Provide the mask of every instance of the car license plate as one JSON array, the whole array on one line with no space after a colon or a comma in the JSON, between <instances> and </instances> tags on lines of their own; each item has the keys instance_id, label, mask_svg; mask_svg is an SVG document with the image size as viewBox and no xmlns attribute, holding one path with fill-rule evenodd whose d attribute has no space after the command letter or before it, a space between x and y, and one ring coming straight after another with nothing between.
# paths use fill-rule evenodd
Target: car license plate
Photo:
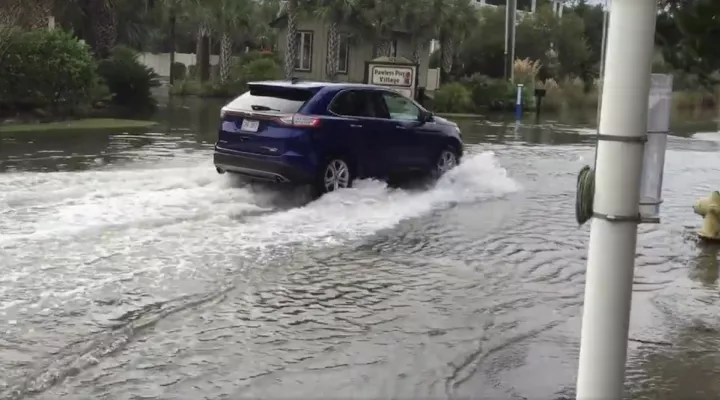
<instances>
[{"instance_id":1,"label":"car license plate","mask_svg":"<svg viewBox=\"0 0 720 400\"><path fill-rule=\"evenodd\" d=\"M250 132L257 132L258 130L259 125L259 121L253 120L243 119L240 130Z\"/></svg>"}]
</instances>

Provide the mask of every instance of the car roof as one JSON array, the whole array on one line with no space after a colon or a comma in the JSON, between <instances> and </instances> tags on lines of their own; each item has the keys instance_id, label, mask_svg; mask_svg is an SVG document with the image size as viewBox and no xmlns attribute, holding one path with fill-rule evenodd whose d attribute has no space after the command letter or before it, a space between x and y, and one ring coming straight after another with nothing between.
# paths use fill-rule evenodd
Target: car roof
<instances>
[{"instance_id":1,"label":"car roof","mask_svg":"<svg viewBox=\"0 0 720 400\"><path fill-rule=\"evenodd\" d=\"M353 83L341 82L331 82L309 81L298 80L294 82L290 80L273 80L271 81L257 81L247 83L250 85L263 85L283 87L292 87L304 89L320 89L325 87L329 87L338 89L351 88L360 88L387 89L377 85Z\"/></svg>"}]
</instances>

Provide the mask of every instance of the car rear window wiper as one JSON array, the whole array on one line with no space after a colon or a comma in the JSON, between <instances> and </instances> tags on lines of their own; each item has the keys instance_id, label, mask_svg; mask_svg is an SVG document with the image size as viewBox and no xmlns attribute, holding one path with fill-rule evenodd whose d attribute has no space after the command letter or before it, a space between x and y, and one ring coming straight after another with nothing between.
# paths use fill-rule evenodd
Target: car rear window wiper
<instances>
[{"instance_id":1,"label":"car rear window wiper","mask_svg":"<svg viewBox=\"0 0 720 400\"><path fill-rule=\"evenodd\" d=\"M275 111L279 112L281 110L271 108L271 107L266 106L262 105L251 105L251 108L255 111Z\"/></svg>"}]
</instances>

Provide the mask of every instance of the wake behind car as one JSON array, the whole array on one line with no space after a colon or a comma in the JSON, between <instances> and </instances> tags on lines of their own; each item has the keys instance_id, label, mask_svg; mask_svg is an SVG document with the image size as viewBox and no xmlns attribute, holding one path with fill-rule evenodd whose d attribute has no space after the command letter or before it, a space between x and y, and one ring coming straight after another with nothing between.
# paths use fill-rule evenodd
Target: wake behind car
<instances>
[{"instance_id":1,"label":"wake behind car","mask_svg":"<svg viewBox=\"0 0 720 400\"><path fill-rule=\"evenodd\" d=\"M222 108L218 139L215 146L214 163L219 173L236 173L252 179L312 186L318 195L351 186L354 179L370 177L384 179L421 174L438 176L457 165L463 153L463 145L457 124L434 115L409 98L383 87L359 84L314 82L292 80L282 81L253 82L248 84L249 90Z\"/></svg>"}]
</instances>

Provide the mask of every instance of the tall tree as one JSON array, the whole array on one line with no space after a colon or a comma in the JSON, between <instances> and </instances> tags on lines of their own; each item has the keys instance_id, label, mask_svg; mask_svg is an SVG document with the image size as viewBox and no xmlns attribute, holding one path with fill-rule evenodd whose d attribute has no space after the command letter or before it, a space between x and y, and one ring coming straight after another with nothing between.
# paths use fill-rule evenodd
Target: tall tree
<instances>
[{"instance_id":1,"label":"tall tree","mask_svg":"<svg viewBox=\"0 0 720 400\"><path fill-rule=\"evenodd\" d=\"M429 41L435 37L435 27L437 22L433 13L433 4L432 0L415 0L412 7L410 7L403 13L403 25L411 36L412 55L411 60L415 63L419 63L421 52L427 50L425 46Z\"/></svg>"},{"instance_id":2,"label":"tall tree","mask_svg":"<svg viewBox=\"0 0 720 400\"><path fill-rule=\"evenodd\" d=\"M108 56L115 45L118 37L118 23L116 11L116 2L119 0L79 0L82 8L89 24L89 34L90 44L95 53L98 58L104 58Z\"/></svg>"},{"instance_id":3,"label":"tall tree","mask_svg":"<svg viewBox=\"0 0 720 400\"><path fill-rule=\"evenodd\" d=\"M298 56L297 41L297 23L299 8L299 0L287 0L285 3L285 11L287 18L287 27L286 46L284 58L284 71L286 79L292 79L296 60Z\"/></svg>"},{"instance_id":4,"label":"tall tree","mask_svg":"<svg viewBox=\"0 0 720 400\"><path fill-rule=\"evenodd\" d=\"M441 62L441 67L443 74L447 77L451 72L456 53L457 45L467 38L471 31L476 25L478 21L478 13L474 6L467 0L434 0L433 8L436 18L437 36L440 40Z\"/></svg>"},{"instance_id":5,"label":"tall tree","mask_svg":"<svg viewBox=\"0 0 720 400\"><path fill-rule=\"evenodd\" d=\"M358 12L356 26L361 35L373 44L376 50L376 55L380 57L391 55L393 40L397 30L404 29L403 25L404 13L412 3L410 3L406 0L396 0L392 1L380 0L358 0L356 4Z\"/></svg>"},{"instance_id":6,"label":"tall tree","mask_svg":"<svg viewBox=\"0 0 720 400\"><path fill-rule=\"evenodd\" d=\"M663 54L666 60L676 67L697 75L708 84L715 84L717 80L714 73L720 68L720 49L717 44L720 40L720 2L713 0L660 0L663 11L659 16L658 25L658 32L662 34L660 41L663 45Z\"/></svg>"},{"instance_id":7,"label":"tall tree","mask_svg":"<svg viewBox=\"0 0 720 400\"><path fill-rule=\"evenodd\" d=\"M232 62L232 54L234 41L234 37L241 31L248 31L250 24L250 19L253 13L252 8L255 3L251 0L216 0L213 4L214 23L220 35L219 78L220 82L228 82L230 75L230 70Z\"/></svg>"},{"instance_id":8,"label":"tall tree","mask_svg":"<svg viewBox=\"0 0 720 400\"><path fill-rule=\"evenodd\" d=\"M357 6L355 0L318 0L313 6L316 15L323 21L328 24L328 52L326 62L326 75L328 79L332 81L336 79L340 60L340 26L349 22L351 18L357 11Z\"/></svg>"}]
</instances>

